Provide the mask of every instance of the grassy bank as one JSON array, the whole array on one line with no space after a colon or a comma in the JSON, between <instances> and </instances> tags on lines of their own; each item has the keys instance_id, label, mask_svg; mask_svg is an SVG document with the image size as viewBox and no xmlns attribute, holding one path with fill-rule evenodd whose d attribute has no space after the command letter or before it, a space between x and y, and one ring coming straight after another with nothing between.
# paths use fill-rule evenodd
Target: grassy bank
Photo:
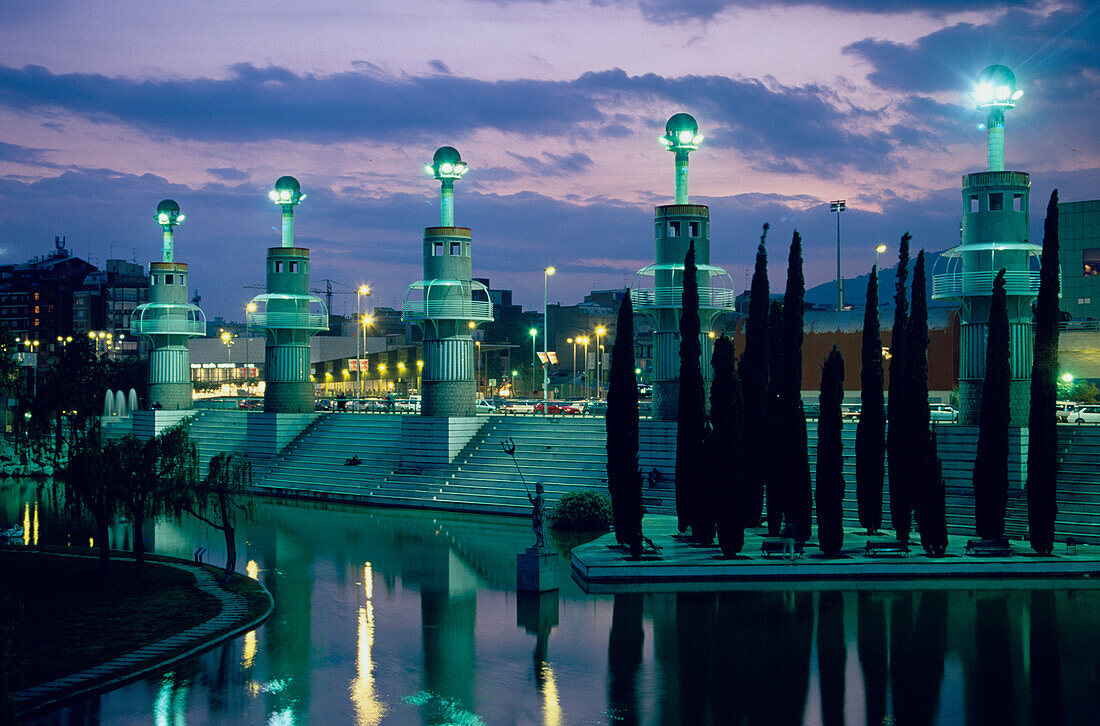
<instances>
[{"instance_id":1,"label":"grassy bank","mask_svg":"<svg viewBox=\"0 0 1100 726\"><path fill-rule=\"evenodd\" d=\"M106 575L100 575L96 559L66 557L50 553L0 550L0 589L9 591L19 603L14 619L15 670L12 686L15 690L52 680L91 667L194 627L219 614L218 600L196 589L191 573L151 561L139 566L131 560L113 558ZM237 576L228 588L248 598L251 618L261 616L269 603L266 595L253 580Z\"/></svg>"}]
</instances>

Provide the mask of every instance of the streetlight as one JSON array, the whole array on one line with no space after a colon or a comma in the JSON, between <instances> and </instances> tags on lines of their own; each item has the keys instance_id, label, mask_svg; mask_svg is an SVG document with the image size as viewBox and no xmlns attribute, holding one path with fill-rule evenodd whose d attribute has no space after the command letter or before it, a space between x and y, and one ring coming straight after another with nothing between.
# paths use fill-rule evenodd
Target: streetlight
<instances>
[{"instance_id":1,"label":"streetlight","mask_svg":"<svg viewBox=\"0 0 1100 726\"><path fill-rule=\"evenodd\" d=\"M249 376L250 356L250 332L249 327L251 314L255 313L257 309L256 303L251 302L246 305L246 349L245 372L246 380Z\"/></svg>"},{"instance_id":2,"label":"streetlight","mask_svg":"<svg viewBox=\"0 0 1100 726\"><path fill-rule=\"evenodd\" d=\"M548 277L554 275L557 270L552 266L544 268L544 324L543 328L544 340L544 354L545 360L543 366L544 375L543 378L543 395L544 403L548 398L549 379L548 370L549 357L548 354L548 300L547 296L548 288Z\"/></svg>"},{"instance_id":3,"label":"streetlight","mask_svg":"<svg viewBox=\"0 0 1100 726\"><path fill-rule=\"evenodd\" d=\"M529 331L532 341L532 399L534 396L534 392L536 365L537 356L536 351L536 347L537 329L532 327Z\"/></svg>"},{"instance_id":4,"label":"streetlight","mask_svg":"<svg viewBox=\"0 0 1100 726\"><path fill-rule=\"evenodd\" d=\"M293 208L308 196L301 192L299 181L291 176L283 176L276 181L274 189L269 192L269 198L282 208L282 228L281 247L293 247Z\"/></svg>"},{"instance_id":5,"label":"streetlight","mask_svg":"<svg viewBox=\"0 0 1100 726\"><path fill-rule=\"evenodd\" d=\"M600 337L607 332L605 327L600 326L595 329L596 339L596 375L597 379L596 386L596 400L599 400L601 395L601 367L602 357L601 353L602 349L599 342Z\"/></svg>"},{"instance_id":6,"label":"streetlight","mask_svg":"<svg viewBox=\"0 0 1100 726\"><path fill-rule=\"evenodd\" d=\"M233 334L228 331L223 330L220 336L221 342L226 346L227 356L227 363L231 363L231 347L234 345ZM227 370L227 381L230 376L231 378L231 373Z\"/></svg>"},{"instance_id":7,"label":"streetlight","mask_svg":"<svg viewBox=\"0 0 1100 726\"><path fill-rule=\"evenodd\" d=\"M481 341L475 341L476 350L477 352L475 374L476 385L475 386L475 397L481 396Z\"/></svg>"},{"instance_id":8,"label":"streetlight","mask_svg":"<svg viewBox=\"0 0 1100 726\"><path fill-rule=\"evenodd\" d=\"M841 312L844 308L843 293L843 283L841 273L841 248L840 225L840 213L846 210L846 200L835 200L830 202L830 212L837 214L837 310Z\"/></svg>"},{"instance_id":9,"label":"streetlight","mask_svg":"<svg viewBox=\"0 0 1100 726\"><path fill-rule=\"evenodd\" d=\"M567 339L567 343L572 344L572 352L573 356L572 361L572 373L570 389L571 394L570 397L575 399L575 384L576 362L576 350L577 340L571 337Z\"/></svg>"},{"instance_id":10,"label":"streetlight","mask_svg":"<svg viewBox=\"0 0 1100 726\"><path fill-rule=\"evenodd\" d=\"M587 399L588 395L587 363L588 359L587 357L589 340L590 340L588 336L583 336L578 340L584 345L584 359L585 377L584 398Z\"/></svg>"},{"instance_id":11,"label":"streetlight","mask_svg":"<svg viewBox=\"0 0 1100 726\"><path fill-rule=\"evenodd\" d=\"M356 292L357 312L356 319L357 323L356 327L357 355L356 371L357 377L357 397L362 398L362 392L361 377L362 357L360 343L361 339L360 332L363 332L365 338L365 325L361 322L360 301L362 296L371 294L371 290L369 286L364 284L359 287ZM365 348L365 340L364 338L362 347Z\"/></svg>"},{"instance_id":12,"label":"streetlight","mask_svg":"<svg viewBox=\"0 0 1100 726\"><path fill-rule=\"evenodd\" d=\"M879 264L879 256L888 249L885 244L879 244L875 249L876 254L875 259L875 267L878 268Z\"/></svg>"}]
</instances>

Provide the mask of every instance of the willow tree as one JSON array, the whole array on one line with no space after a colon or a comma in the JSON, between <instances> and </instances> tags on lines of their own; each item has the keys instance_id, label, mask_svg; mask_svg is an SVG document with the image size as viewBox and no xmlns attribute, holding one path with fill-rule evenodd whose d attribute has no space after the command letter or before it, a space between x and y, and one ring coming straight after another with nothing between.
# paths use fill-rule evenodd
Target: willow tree
<instances>
[{"instance_id":1,"label":"willow tree","mask_svg":"<svg viewBox=\"0 0 1100 726\"><path fill-rule=\"evenodd\" d=\"M188 513L224 535L227 555L222 581L227 582L235 570L236 562L236 529L242 519L251 518L254 514L254 502L250 493L252 482L252 467L248 459L228 452L220 452L210 461L207 476L189 490L178 492L175 502L178 511Z\"/></svg>"},{"instance_id":2,"label":"willow tree","mask_svg":"<svg viewBox=\"0 0 1100 726\"><path fill-rule=\"evenodd\" d=\"M973 474L976 528L979 537L986 539L998 539L1004 535L1008 487L1008 472L1011 370L1010 365L1009 326L1005 285L1005 269L1001 268L993 284L988 324L985 377L982 390L977 448Z\"/></svg>"},{"instance_id":3,"label":"willow tree","mask_svg":"<svg viewBox=\"0 0 1100 726\"><path fill-rule=\"evenodd\" d=\"M770 296L765 243L769 225L764 224L756 254L754 271L751 282L749 312L745 328L745 345L740 364L740 378L743 385L744 401L743 428L745 439L744 476L749 495L748 509L746 517L750 524L759 523L763 512L765 473L771 462L766 458L767 426L769 411L767 396L769 385L769 306Z\"/></svg>"},{"instance_id":4,"label":"willow tree","mask_svg":"<svg viewBox=\"0 0 1100 726\"><path fill-rule=\"evenodd\" d=\"M884 375L878 305L878 269L873 266L867 288L862 336L861 363L861 411L856 434L856 491L859 521L869 534L876 534L882 524L882 500L884 477L886 423L884 404Z\"/></svg>"},{"instance_id":5,"label":"willow tree","mask_svg":"<svg viewBox=\"0 0 1100 726\"><path fill-rule=\"evenodd\" d=\"M706 524L701 499L706 473L704 469L704 439L706 420L704 384L700 363L701 352L698 285L695 246L693 241L685 257L680 325L680 354L676 466L676 505L679 531L683 533L691 527L693 537L702 542L713 541L713 527Z\"/></svg>"},{"instance_id":6,"label":"willow tree","mask_svg":"<svg viewBox=\"0 0 1100 726\"><path fill-rule=\"evenodd\" d=\"M835 345L823 364L820 392L820 409L818 422L816 496L818 535L821 551L827 557L838 556L843 545L843 504L845 484L843 476L842 424L841 408L844 392L844 360Z\"/></svg>"},{"instance_id":7,"label":"willow tree","mask_svg":"<svg viewBox=\"0 0 1100 726\"><path fill-rule=\"evenodd\" d=\"M1057 512L1056 487L1058 461L1056 408L1058 357L1059 236L1058 217L1058 192L1055 188L1049 200L1045 218L1032 373L1029 421L1029 445L1027 467L1027 494L1029 527L1031 546L1039 555L1050 555L1053 548Z\"/></svg>"},{"instance_id":8,"label":"willow tree","mask_svg":"<svg viewBox=\"0 0 1100 726\"><path fill-rule=\"evenodd\" d=\"M612 349L611 365L607 399L606 426L606 441L608 488L611 497L616 537L618 542L629 547L632 557L640 557L642 548L642 480L638 465L639 433L638 389L635 375L633 312L631 298L627 293L620 306L615 343Z\"/></svg>"}]
</instances>

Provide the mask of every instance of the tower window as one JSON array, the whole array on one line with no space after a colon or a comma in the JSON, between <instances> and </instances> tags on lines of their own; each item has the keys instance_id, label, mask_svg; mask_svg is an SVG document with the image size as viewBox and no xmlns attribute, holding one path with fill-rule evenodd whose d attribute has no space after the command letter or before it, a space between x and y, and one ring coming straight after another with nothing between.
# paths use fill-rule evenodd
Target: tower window
<instances>
[{"instance_id":1,"label":"tower window","mask_svg":"<svg viewBox=\"0 0 1100 726\"><path fill-rule=\"evenodd\" d=\"M1004 195L1000 192L989 194L989 211L1004 211Z\"/></svg>"},{"instance_id":2,"label":"tower window","mask_svg":"<svg viewBox=\"0 0 1100 726\"><path fill-rule=\"evenodd\" d=\"M298 261L290 261L288 264L288 273L297 273L298 269Z\"/></svg>"},{"instance_id":3,"label":"tower window","mask_svg":"<svg viewBox=\"0 0 1100 726\"><path fill-rule=\"evenodd\" d=\"M692 221L688 223L688 227L689 237L700 237L700 223L696 221Z\"/></svg>"},{"instance_id":4,"label":"tower window","mask_svg":"<svg viewBox=\"0 0 1100 726\"><path fill-rule=\"evenodd\" d=\"M152 275L152 285L157 285L159 282L159 275Z\"/></svg>"},{"instance_id":5,"label":"tower window","mask_svg":"<svg viewBox=\"0 0 1100 726\"><path fill-rule=\"evenodd\" d=\"M450 255L455 256L461 255L461 242L452 242L450 246Z\"/></svg>"},{"instance_id":6,"label":"tower window","mask_svg":"<svg viewBox=\"0 0 1100 726\"><path fill-rule=\"evenodd\" d=\"M1024 196L1021 194L1013 194L1013 211L1017 212L1021 212L1025 210L1024 203Z\"/></svg>"},{"instance_id":7,"label":"tower window","mask_svg":"<svg viewBox=\"0 0 1100 726\"><path fill-rule=\"evenodd\" d=\"M178 283L181 287L186 285L186 277L182 274L178 276Z\"/></svg>"},{"instance_id":8,"label":"tower window","mask_svg":"<svg viewBox=\"0 0 1100 726\"><path fill-rule=\"evenodd\" d=\"M170 274L166 274L165 277L165 283L166 285L170 285L174 284L174 275Z\"/></svg>"},{"instance_id":9,"label":"tower window","mask_svg":"<svg viewBox=\"0 0 1100 726\"><path fill-rule=\"evenodd\" d=\"M443 243L441 242L437 242L432 244L432 256L442 256L444 252Z\"/></svg>"},{"instance_id":10,"label":"tower window","mask_svg":"<svg viewBox=\"0 0 1100 726\"><path fill-rule=\"evenodd\" d=\"M274 273L282 273L283 269L283 262L278 260L273 263L274 265Z\"/></svg>"},{"instance_id":11,"label":"tower window","mask_svg":"<svg viewBox=\"0 0 1100 726\"><path fill-rule=\"evenodd\" d=\"M979 200L978 196L970 196L969 199L969 209L970 213L977 213L979 210Z\"/></svg>"},{"instance_id":12,"label":"tower window","mask_svg":"<svg viewBox=\"0 0 1100 726\"><path fill-rule=\"evenodd\" d=\"M673 221L668 223L668 237L680 237L680 221Z\"/></svg>"}]
</instances>

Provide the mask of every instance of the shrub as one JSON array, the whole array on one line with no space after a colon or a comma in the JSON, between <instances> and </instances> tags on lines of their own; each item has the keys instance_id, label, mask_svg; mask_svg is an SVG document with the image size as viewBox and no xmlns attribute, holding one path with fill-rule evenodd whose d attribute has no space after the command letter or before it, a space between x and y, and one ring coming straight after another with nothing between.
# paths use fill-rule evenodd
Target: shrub
<instances>
[{"instance_id":1,"label":"shrub","mask_svg":"<svg viewBox=\"0 0 1100 726\"><path fill-rule=\"evenodd\" d=\"M550 516L551 528L560 531L589 531L606 530L610 527L613 517L610 498L604 493L593 490L582 490L564 494Z\"/></svg>"}]
</instances>

